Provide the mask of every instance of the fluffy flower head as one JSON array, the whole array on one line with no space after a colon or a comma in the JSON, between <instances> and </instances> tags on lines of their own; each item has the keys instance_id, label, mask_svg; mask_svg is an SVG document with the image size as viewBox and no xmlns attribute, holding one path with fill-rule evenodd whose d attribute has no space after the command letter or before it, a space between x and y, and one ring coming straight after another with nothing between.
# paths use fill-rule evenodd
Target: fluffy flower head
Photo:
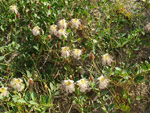
<instances>
[{"instance_id":1,"label":"fluffy flower head","mask_svg":"<svg viewBox=\"0 0 150 113\"><path fill-rule=\"evenodd\" d=\"M80 49L74 49L72 53L73 53L73 57L77 59L80 59L80 57L82 54L82 50Z\"/></svg>"},{"instance_id":2,"label":"fluffy flower head","mask_svg":"<svg viewBox=\"0 0 150 113\"><path fill-rule=\"evenodd\" d=\"M57 33L57 25L51 25L50 28L50 32L52 36L53 34L56 35Z\"/></svg>"},{"instance_id":3,"label":"fluffy flower head","mask_svg":"<svg viewBox=\"0 0 150 113\"><path fill-rule=\"evenodd\" d=\"M74 81L72 80L64 80L63 83L64 87L65 85L65 90L67 93L71 93L75 91Z\"/></svg>"},{"instance_id":4,"label":"fluffy flower head","mask_svg":"<svg viewBox=\"0 0 150 113\"><path fill-rule=\"evenodd\" d=\"M99 82L99 88L102 89L106 88L108 86L109 82L108 78L104 77L105 76L101 76L98 78Z\"/></svg>"},{"instance_id":5,"label":"fluffy flower head","mask_svg":"<svg viewBox=\"0 0 150 113\"><path fill-rule=\"evenodd\" d=\"M15 90L20 91L24 90L23 89L23 83L22 85L23 80L19 78L17 79L18 78L13 78L11 82L10 81L11 88L12 86Z\"/></svg>"},{"instance_id":6,"label":"fluffy flower head","mask_svg":"<svg viewBox=\"0 0 150 113\"><path fill-rule=\"evenodd\" d=\"M150 23L148 23L144 28L144 29L146 32L150 32Z\"/></svg>"},{"instance_id":7,"label":"fluffy flower head","mask_svg":"<svg viewBox=\"0 0 150 113\"><path fill-rule=\"evenodd\" d=\"M111 63L113 60L112 56L111 56L107 53L103 55L102 56L102 64L104 65L109 64L107 65L111 65Z\"/></svg>"},{"instance_id":8,"label":"fluffy flower head","mask_svg":"<svg viewBox=\"0 0 150 113\"><path fill-rule=\"evenodd\" d=\"M13 78L11 82L10 83L11 86L18 84L20 84L24 81L23 80L19 78L17 79L18 78Z\"/></svg>"},{"instance_id":9,"label":"fluffy flower head","mask_svg":"<svg viewBox=\"0 0 150 113\"><path fill-rule=\"evenodd\" d=\"M85 92L87 89L89 85L89 83L84 77L82 80L81 78L78 82L77 80L77 84L80 88L80 91L83 92Z\"/></svg>"},{"instance_id":10,"label":"fluffy flower head","mask_svg":"<svg viewBox=\"0 0 150 113\"><path fill-rule=\"evenodd\" d=\"M80 19L74 18L76 19L71 19L71 23L73 28L77 28L77 30L80 25L81 24Z\"/></svg>"},{"instance_id":11,"label":"fluffy flower head","mask_svg":"<svg viewBox=\"0 0 150 113\"><path fill-rule=\"evenodd\" d=\"M40 35L40 28L37 26L32 29L32 33L35 37L36 36Z\"/></svg>"},{"instance_id":12,"label":"fluffy flower head","mask_svg":"<svg viewBox=\"0 0 150 113\"><path fill-rule=\"evenodd\" d=\"M62 29L66 29L67 28L67 24L65 19L63 19L59 21L58 24L59 28Z\"/></svg>"},{"instance_id":13,"label":"fluffy flower head","mask_svg":"<svg viewBox=\"0 0 150 113\"><path fill-rule=\"evenodd\" d=\"M70 55L70 52L69 47L65 47L67 46L61 48L61 56L66 58L67 57L71 56Z\"/></svg>"},{"instance_id":14,"label":"fluffy flower head","mask_svg":"<svg viewBox=\"0 0 150 113\"><path fill-rule=\"evenodd\" d=\"M58 38L61 39L63 35L66 39L67 36L67 33L65 29L59 29L57 33Z\"/></svg>"},{"instance_id":15,"label":"fluffy flower head","mask_svg":"<svg viewBox=\"0 0 150 113\"><path fill-rule=\"evenodd\" d=\"M12 5L11 4L10 9L12 12L17 14L18 13L18 9L16 5Z\"/></svg>"},{"instance_id":16,"label":"fluffy flower head","mask_svg":"<svg viewBox=\"0 0 150 113\"><path fill-rule=\"evenodd\" d=\"M8 97L9 93L10 92L8 92L6 87L2 87L1 89L0 87L0 96L7 97Z\"/></svg>"}]
</instances>

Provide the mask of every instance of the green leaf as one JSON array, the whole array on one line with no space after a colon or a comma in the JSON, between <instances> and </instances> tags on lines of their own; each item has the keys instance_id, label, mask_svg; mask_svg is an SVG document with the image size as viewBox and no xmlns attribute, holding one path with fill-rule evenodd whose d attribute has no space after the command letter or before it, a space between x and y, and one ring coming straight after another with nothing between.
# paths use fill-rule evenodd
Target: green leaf
<instances>
[{"instance_id":1,"label":"green leaf","mask_svg":"<svg viewBox=\"0 0 150 113\"><path fill-rule=\"evenodd\" d=\"M35 108L35 110L39 111L41 113L41 109L39 108Z\"/></svg>"},{"instance_id":2,"label":"green leaf","mask_svg":"<svg viewBox=\"0 0 150 113\"><path fill-rule=\"evenodd\" d=\"M48 95L45 95L44 98L46 104L48 104L50 99Z\"/></svg>"},{"instance_id":3,"label":"green leaf","mask_svg":"<svg viewBox=\"0 0 150 113\"><path fill-rule=\"evenodd\" d=\"M29 101L30 104L34 105L38 105L38 103L34 101Z\"/></svg>"},{"instance_id":4,"label":"green leaf","mask_svg":"<svg viewBox=\"0 0 150 113\"><path fill-rule=\"evenodd\" d=\"M108 111L110 111L114 108L114 104L110 104L108 107Z\"/></svg>"},{"instance_id":5,"label":"green leaf","mask_svg":"<svg viewBox=\"0 0 150 113\"><path fill-rule=\"evenodd\" d=\"M4 28L2 24L1 27L1 29L4 33Z\"/></svg>"},{"instance_id":6,"label":"green leaf","mask_svg":"<svg viewBox=\"0 0 150 113\"><path fill-rule=\"evenodd\" d=\"M127 99L127 91L124 89L122 93L123 98L126 99Z\"/></svg>"},{"instance_id":7,"label":"green leaf","mask_svg":"<svg viewBox=\"0 0 150 113\"><path fill-rule=\"evenodd\" d=\"M4 96L0 96L0 100L4 100Z\"/></svg>"},{"instance_id":8,"label":"green leaf","mask_svg":"<svg viewBox=\"0 0 150 113\"><path fill-rule=\"evenodd\" d=\"M37 96L35 92L32 92L31 95L31 97L33 101L37 101Z\"/></svg>"},{"instance_id":9,"label":"green leaf","mask_svg":"<svg viewBox=\"0 0 150 113\"><path fill-rule=\"evenodd\" d=\"M144 80L144 76L137 76L136 78L135 76L134 82L142 82L140 81Z\"/></svg>"},{"instance_id":10,"label":"green leaf","mask_svg":"<svg viewBox=\"0 0 150 113\"><path fill-rule=\"evenodd\" d=\"M30 78L32 77L32 75L27 69L26 73L27 71L27 77Z\"/></svg>"},{"instance_id":11,"label":"green leaf","mask_svg":"<svg viewBox=\"0 0 150 113\"><path fill-rule=\"evenodd\" d=\"M6 64L0 63L0 69L6 70L8 66Z\"/></svg>"},{"instance_id":12,"label":"green leaf","mask_svg":"<svg viewBox=\"0 0 150 113\"><path fill-rule=\"evenodd\" d=\"M114 68L118 71L121 71L121 68L119 67Z\"/></svg>"},{"instance_id":13,"label":"green leaf","mask_svg":"<svg viewBox=\"0 0 150 113\"><path fill-rule=\"evenodd\" d=\"M0 61L4 60L5 56L0 56Z\"/></svg>"},{"instance_id":14,"label":"green leaf","mask_svg":"<svg viewBox=\"0 0 150 113\"><path fill-rule=\"evenodd\" d=\"M96 52L96 50L95 45L92 46L93 50L94 55Z\"/></svg>"},{"instance_id":15,"label":"green leaf","mask_svg":"<svg viewBox=\"0 0 150 113\"><path fill-rule=\"evenodd\" d=\"M145 65L141 64L142 68L145 70L147 70L147 67Z\"/></svg>"},{"instance_id":16,"label":"green leaf","mask_svg":"<svg viewBox=\"0 0 150 113\"><path fill-rule=\"evenodd\" d=\"M147 61L145 61L146 66L149 68L150 68L150 63Z\"/></svg>"},{"instance_id":17,"label":"green leaf","mask_svg":"<svg viewBox=\"0 0 150 113\"><path fill-rule=\"evenodd\" d=\"M45 101L44 97L43 96L42 94L40 97L40 103L42 104L46 104Z\"/></svg>"},{"instance_id":18,"label":"green leaf","mask_svg":"<svg viewBox=\"0 0 150 113\"><path fill-rule=\"evenodd\" d=\"M125 103L121 103L120 107L121 109L121 110L125 111L126 110L125 106L126 107Z\"/></svg>"},{"instance_id":19,"label":"green leaf","mask_svg":"<svg viewBox=\"0 0 150 113\"><path fill-rule=\"evenodd\" d=\"M107 89L105 92L104 90L101 94L102 96L107 94L109 91Z\"/></svg>"},{"instance_id":20,"label":"green leaf","mask_svg":"<svg viewBox=\"0 0 150 113\"><path fill-rule=\"evenodd\" d=\"M138 96L137 95L136 100L140 100L141 98L142 97Z\"/></svg>"},{"instance_id":21,"label":"green leaf","mask_svg":"<svg viewBox=\"0 0 150 113\"><path fill-rule=\"evenodd\" d=\"M16 102L22 103L26 103L27 102L23 99L20 99Z\"/></svg>"},{"instance_id":22,"label":"green leaf","mask_svg":"<svg viewBox=\"0 0 150 113\"><path fill-rule=\"evenodd\" d=\"M39 50L38 46L33 46L33 48L37 50L38 52Z\"/></svg>"},{"instance_id":23,"label":"green leaf","mask_svg":"<svg viewBox=\"0 0 150 113\"><path fill-rule=\"evenodd\" d=\"M55 90L56 88L50 81L50 86L51 90Z\"/></svg>"},{"instance_id":24,"label":"green leaf","mask_svg":"<svg viewBox=\"0 0 150 113\"><path fill-rule=\"evenodd\" d=\"M25 99L27 101L29 101L31 98L30 92L26 92Z\"/></svg>"},{"instance_id":25,"label":"green leaf","mask_svg":"<svg viewBox=\"0 0 150 113\"><path fill-rule=\"evenodd\" d=\"M130 113L130 107L128 106L126 106L126 113Z\"/></svg>"}]
</instances>

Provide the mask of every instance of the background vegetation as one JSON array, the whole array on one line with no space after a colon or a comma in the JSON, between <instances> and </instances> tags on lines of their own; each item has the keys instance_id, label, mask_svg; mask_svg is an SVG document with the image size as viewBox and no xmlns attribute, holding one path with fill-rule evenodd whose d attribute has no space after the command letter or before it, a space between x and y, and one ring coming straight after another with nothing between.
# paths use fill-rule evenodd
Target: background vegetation
<instances>
[{"instance_id":1,"label":"background vegetation","mask_svg":"<svg viewBox=\"0 0 150 113\"><path fill-rule=\"evenodd\" d=\"M150 28L147 24L149 19L147 17L150 6L148 0L144 1L134 1L129 4L125 1L120 1L102 0L98 1L80 0L21 0L11 0L7 1L1 0L0 3L0 81L0 87L8 87L9 95L8 97L0 96L0 112L14 113L35 112L43 113L50 112L54 113L58 112L67 113L103 113L101 112L110 113L131 113L135 112L142 113L150 112L150 90L149 86L150 65L150 36ZM74 18L78 18L81 22L79 29L72 29L70 24L68 24L67 31L68 35L66 39L64 38L60 39L52 34L50 39L50 31L50 25L55 24L62 19L66 19L67 23ZM82 94L77 87L74 93L68 94L62 89L61 85L63 80L70 79L76 81L85 78L90 81L90 90ZM67 58L61 58L61 47L67 46L73 49L77 48L82 50L82 57L78 60L71 56ZM19 78L23 79L24 89L19 92L11 88L10 83L13 78ZM110 80L109 86L105 89L101 90L98 88L97 79L102 75L107 76ZM114 58L111 66L106 66L102 65L102 57L105 53L109 53ZM36 26L41 27L39 36L32 35L32 29ZM18 8L18 13L13 13L9 10L11 5L16 5ZM29 83L29 78L33 78L33 84ZM94 55L94 59L91 59L91 54Z\"/></svg>"}]
</instances>

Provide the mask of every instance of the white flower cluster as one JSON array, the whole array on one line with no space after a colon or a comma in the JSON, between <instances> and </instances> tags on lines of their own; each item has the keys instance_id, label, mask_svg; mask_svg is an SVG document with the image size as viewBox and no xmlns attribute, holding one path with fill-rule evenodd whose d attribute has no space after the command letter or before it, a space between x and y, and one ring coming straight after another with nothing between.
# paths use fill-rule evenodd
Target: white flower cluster
<instances>
[{"instance_id":1,"label":"white flower cluster","mask_svg":"<svg viewBox=\"0 0 150 113\"><path fill-rule=\"evenodd\" d=\"M65 91L68 93L73 93L75 90L75 84L73 80L64 80L62 84L62 86L64 86ZM79 86L80 90L80 92L86 92L88 90L89 86L89 81L88 81L84 78L82 79L81 79L75 83ZM105 76L101 76L97 79L98 81L100 90L101 89L103 89L107 87L109 83L110 80L106 77Z\"/></svg>"},{"instance_id":2,"label":"white flower cluster","mask_svg":"<svg viewBox=\"0 0 150 113\"><path fill-rule=\"evenodd\" d=\"M78 29L80 25L81 24L80 19L74 18L76 19L71 19L71 24L72 26L70 27Z\"/></svg>"},{"instance_id":3,"label":"white flower cluster","mask_svg":"<svg viewBox=\"0 0 150 113\"><path fill-rule=\"evenodd\" d=\"M61 50L61 56L65 58L70 56L70 51L69 47L65 46L66 47L62 47ZM75 59L80 59L80 57L82 54L82 50L80 49L73 49L71 53Z\"/></svg>"},{"instance_id":4,"label":"white flower cluster","mask_svg":"<svg viewBox=\"0 0 150 113\"><path fill-rule=\"evenodd\" d=\"M51 35L55 35L56 36L60 39L62 39L62 37L63 37L67 38L67 34L68 35L66 30L67 28L67 23L65 19L63 19L59 21L57 25L51 25L50 27L50 31ZM71 24L73 28L77 28L78 30L78 26L79 27L81 23L79 19L71 19ZM56 29L59 28L58 30Z\"/></svg>"},{"instance_id":5,"label":"white flower cluster","mask_svg":"<svg viewBox=\"0 0 150 113\"><path fill-rule=\"evenodd\" d=\"M11 5L10 7L10 11L17 14L18 12L18 7L15 5Z\"/></svg>"},{"instance_id":6,"label":"white flower cluster","mask_svg":"<svg viewBox=\"0 0 150 113\"><path fill-rule=\"evenodd\" d=\"M0 96L7 97L8 97L9 93L7 90L7 87L4 87L0 88Z\"/></svg>"},{"instance_id":7,"label":"white flower cluster","mask_svg":"<svg viewBox=\"0 0 150 113\"><path fill-rule=\"evenodd\" d=\"M23 90L24 86L22 82L23 82L23 80L19 78L17 79L18 78L13 78L11 82L10 81L10 86L14 88L14 90L21 91Z\"/></svg>"},{"instance_id":8,"label":"white flower cluster","mask_svg":"<svg viewBox=\"0 0 150 113\"><path fill-rule=\"evenodd\" d=\"M102 64L104 65L108 65L106 64L110 65L111 65L111 64L113 61L113 57L111 56L107 53L103 55L102 56Z\"/></svg>"},{"instance_id":9,"label":"white flower cluster","mask_svg":"<svg viewBox=\"0 0 150 113\"><path fill-rule=\"evenodd\" d=\"M71 93L75 91L75 87L74 82L73 80L65 80L63 81L63 85L65 89L65 90L67 93Z\"/></svg>"},{"instance_id":10,"label":"white flower cluster","mask_svg":"<svg viewBox=\"0 0 150 113\"><path fill-rule=\"evenodd\" d=\"M107 87L109 83L109 79L108 78L104 76L101 76L98 78L99 82L99 88L102 89L106 88Z\"/></svg>"},{"instance_id":11,"label":"white flower cluster","mask_svg":"<svg viewBox=\"0 0 150 113\"><path fill-rule=\"evenodd\" d=\"M14 90L21 91L23 90L24 86L23 82L22 84L23 80L19 78L17 79L18 78L13 78L10 83L10 85L13 89L14 87ZM9 96L9 92L7 87L1 87L0 90L0 96L7 97Z\"/></svg>"},{"instance_id":12,"label":"white flower cluster","mask_svg":"<svg viewBox=\"0 0 150 113\"><path fill-rule=\"evenodd\" d=\"M85 92L88 88L89 86L89 81L87 81L84 77L82 80L81 78L78 82L77 80L77 84L79 87L81 92Z\"/></svg>"},{"instance_id":13,"label":"white flower cluster","mask_svg":"<svg viewBox=\"0 0 150 113\"><path fill-rule=\"evenodd\" d=\"M40 28L37 26L32 29L32 33L35 37L36 36L40 35Z\"/></svg>"}]
</instances>

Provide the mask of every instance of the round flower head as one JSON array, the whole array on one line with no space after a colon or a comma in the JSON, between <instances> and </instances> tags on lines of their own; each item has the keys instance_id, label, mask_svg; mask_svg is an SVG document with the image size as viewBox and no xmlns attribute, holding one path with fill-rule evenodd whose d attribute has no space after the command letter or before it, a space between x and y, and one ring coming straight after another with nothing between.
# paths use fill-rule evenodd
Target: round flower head
<instances>
[{"instance_id":1,"label":"round flower head","mask_svg":"<svg viewBox=\"0 0 150 113\"><path fill-rule=\"evenodd\" d=\"M80 59L81 53L82 55L82 50L80 49L74 49L72 53L73 53L73 57L77 59Z\"/></svg>"},{"instance_id":2,"label":"round flower head","mask_svg":"<svg viewBox=\"0 0 150 113\"><path fill-rule=\"evenodd\" d=\"M80 91L83 92L84 92L88 89L89 83L84 77L82 80L81 78L78 82L77 80L77 84L80 88Z\"/></svg>"},{"instance_id":3,"label":"round flower head","mask_svg":"<svg viewBox=\"0 0 150 113\"><path fill-rule=\"evenodd\" d=\"M67 46L61 48L61 56L66 58L67 57L71 56L70 55L70 52L69 47L65 47Z\"/></svg>"},{"instance_id":4,"label":"round flower head","mask_svg":"<svg viewBox=\"0 0 150 113\"><path fill-rule=\"evenodd\" d=\"M50 31L51 35L57 35L57 25L51 25L50 27Z\"/></svg>"},{"instance_id":5,"label":"round flower head","mask_svg":"<svg viewBox=\"0 0 150 113\"><path fill-rule=\"evenodd\" d=\"M103 55L102 56L102 64L104 65L109 64L107 65L111 65L111 63L113 60L112 56L111 56L107 53Z\"/></svg>"},{"instance_id":6,"label":"round flower head","mask_svg":"<svg viewBox=\"0 0 150 113\"><path fill-rule=\"evenodd\" d=\"M75 91L74 81L72 80L64 80L63 83L64 87L65 85L65 90L67 93L71 93Z\"/></svg>"},{"instance_id":7,"label":"round flower head","mask_svg":"<svg viewBox=\"0 0 150 113\"><path fill-rule=\"evenodd\" d=\"M57 35L59 39L61 39L63 35L66 39L67 35L67 33L65 29L60 29L57 31Z\"/></svg>"},{"instance_id":8,"label":"round flower head","mask_svg":"<svg viewBox=\"0 0 150 113\"><path fill-rule=\"evenodd\" d=\"M67 28L67 24L65 19L63 19L59 21L58 24L59 28L62 29L66 29Z\"/></svg>"},{"instance_id":9,"label":"round flower head","mask_svg":"<svg viewBox=\"0 0 150 113\"><path fill-rule=\"evenodd\" d=\"M7 97L8 97L9 93L10 92L8 92L6 87L2 87L1 89L0 87L0 96Z\"/></svg>"},{"instance_id":10,"label":"round flower head","mask_svg":"<svg viewBox=\"0 0 150 113\"><path fill-rule=\"evenodd\" d=\"M12 5L11 4L10 9L12 12L17 14L18 13L18 9L16 5Z\"/></svg>"},{"instance_id":11,"label":"round flower head","mask_svg":"<svg viewBox=\"0 0 150 113\"><path fill-rule=\"evenodd\" d=\"M19 78L17 79L18 78L13 78L11 82L10 83L11 86L18 84L20 84L24 81L23 80Z\"/></svg>"},{"instance_id":12,"label":"round flower head","mask_svg":"<svg viewBox=\"0 0 150 113\"><path fill-rule=\"evenodd\" d=\"M32 33L35 37L36 36L40 35L40 28L37 26L32 29Z\"/></svg>"},{"instance_id":13,"label":"round flower head","mask_svg":"<svg viewBox=\"0 0 150 113\"><path fill-rule=\"evenodd\" d=\"M76 19L71 19L71 23L73 28L77 28L77 30L80 25L81 24L80 19L74 18Z\"/></svg>"},{"instance_id":14,"label":"round flower head","mask_svg":"<svg viewBox=\"0 0 150 113\"><path fill-rule=\"evenodd\" d=\"M150 32L150 23L148 23L144 28L144 29L146 32Z\"/></svg>"},{"instance_id":15,"label":"round flower head","mask_svg":"<svg viewBox=\"0 0 150 113\"><path fill-rule=\"evenodd\" d=\"M17 79L18 78L13 78L11 82L10 83L11 87L15 88L14 89L18 91L22 91L24 87L23 86L22 81L23 83L23 80L19 78Z\"/></svg>"},{"instance_id":16,"label":"round flower head","mask_svg":"<svg viewBox=\"0 0 150 113\"><path fill-rule=\"evenodd\" d=\"M24 85L21 83L22 84L17 84L13 86L14 89L18 91L22 91L24 89Z\"/></svg>"},{"instance_id":17,"label":"round flower head","mask_svg":"<svg viewBox=\"0 0 150 113\"><path fill-rule=\"evenodd\" d=\"M99 88L102 89L103 89L107 87L109 83L109 79L103 76L101 76L97 79L99 80Z\"/></svg>"}]
</instances>

